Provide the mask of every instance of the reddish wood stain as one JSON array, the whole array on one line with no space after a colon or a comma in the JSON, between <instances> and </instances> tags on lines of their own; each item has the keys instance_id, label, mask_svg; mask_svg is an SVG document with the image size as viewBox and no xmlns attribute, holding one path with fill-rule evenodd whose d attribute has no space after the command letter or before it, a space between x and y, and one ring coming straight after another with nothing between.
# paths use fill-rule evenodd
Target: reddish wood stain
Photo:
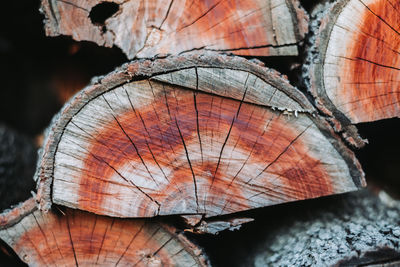
<instances>
[{"instance_id":1,"label":"reddish wood stain","mask_svg":"<svg viewBox=\"0 0 400 267\"><path fill-rule=\"evenodd\" d=\"M291 144L301 132L288 124L287 119L268 109L245 103L242 104L238 113L240 101L233 100L201 93L196 94L197 116L195 108L193 92L179 89L171 90L164 96L157 96L158 100L146 107L128 111L116 118L132 142L124 134L115 120L99 131L90 147L90 154L84 161L85 167L80 178L79 208L102 214L104 201L115 196L109 194L108 179L122 166L130 162L132 167L143 166L142 160L150 168L157 168L156 164L167 173L167 169L172 170L170 174L161 178L169 181L156 190L143 190L164 208L168 208L174 214L174 205L179 205L184 201L192 203L197 200L199 206L203 206L206 211L224 203L221 212L233 212L251 208L256 205L249 200L248 193L244 192L244 186L248 188L253 184L245 185L244 181L226 173L236 164L232 149L248 155L247 164L256 163L266 167L273 162L259 177L253 177L253 181L263 181L263 188L251 188L251 193L265 194L264 199L279 202L316 197L333 193L330 177L321 163L310 155L301 137ZM280 193L276 193L276 184L266 179L273 174L279 176ZM151 204L152 200L144 195L142 202L134 205L145 207ZM150 179L141 177L123 177L135 183L142 179ZM218 161L222 145L230 131L221 159ZM199 131L203 146L200 147L197 131ZM270 120L269 127L264 131L265 122ZM194 174L197 187L197 196L195 196ZM188 151L189 161L186 157L184 143ZM140 216L150 216L144 210Z\"/></svg>"},{"instance_id":2,"label":"reddish wood stain","mask_svg":"<svg viewBox=\"0 0 400 267\"><path fill-rule=\"evenodd\" d=\"M98 265L109 266L117 264L130 265L146 266L149 260L157 261L161 264L155 266L170 266L174 263L169 252L152 236L158 232L166 232L157 223L146 223L142 220L126 220L104 217L75 210L67 210L65 215L59 216L51 212L41 215L37 213L35 219L30 219L39 223L34 226L26 227L26 231L16 242L13 248L20 257L31 265L40 266L77 266L76 262L81 266L91 266ZM156 255L152 254L157 251Z\"/></svg>"},{"instance_id":3,"label":"reddish wood stain","mask_svg":"<svg viewBox=\"0 0 400 267\"><path fill-rule=\"evenodd\" d=\"M237 1L230 1L209 0L205 1L186 1L183 14L171 14L166 23L173 25L177 18L179 22L176 33L172 34L173 38L167 38L163 43L161 51L168 53L171 48L171 42L176 48L174 53L184 50L190 49L194 47L208 46L209 48L220 49L229 49L248 48L266 45L267 44L276 44L273 37L266 34L267 32L272 33L272 23L263 16L263 11L268 10L260 8L266 4L256 0L246 1L241 0ZM269 50L259 50L243 49L235 52L245 55L254 55L258 53L261 55L266 55L270 54Z\"/></svg>"},{"instance_id":4,"label":"reddish wood stain","mask_svg":"<svg viewBox=\"0 0 400 267\"><path fill-rule=\"evenodd\" d=\"M346 103L339 109L347 113L354 122L367 121L371 121L384 118L388 118L400 115L400 41L400 34L398 25L400 25L400 1L377 0L366 8L360 25L359 32L355 33L354 38L350 41L351 45L348 50L346 57L351 60L344 60L343 71L341 75L341 85L337 94L340 103Z\"/></svg>"}]
</instances>

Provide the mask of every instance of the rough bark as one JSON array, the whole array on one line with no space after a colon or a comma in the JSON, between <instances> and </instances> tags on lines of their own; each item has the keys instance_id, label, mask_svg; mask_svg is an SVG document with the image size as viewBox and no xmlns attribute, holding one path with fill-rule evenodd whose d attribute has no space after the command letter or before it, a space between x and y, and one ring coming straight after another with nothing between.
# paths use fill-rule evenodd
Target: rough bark
<instances>
[{"instance_id":1,"label":"rough bark","mask_svg":"<svg viewBox=\"0 0 400 267\"><path fill-rule=\"evenodd\" d=\"M311 46L308 51L307 62L303 67L305 79L310 90L316 99L318 107L330 117L338 131L347 130L346 137L357 146L361 146L363 142L358 137L355 129L352 124L377 120L400 116L400 108L399 70L398 33L397 28L399 16L400 2L389 0L343 0L317 6L312 15L315 19L311 24L311 31L313 35L310 41Z\"/></svg>"},{"instance_id":2,"label":"rough bark","mask_svg":"<svg viewBox=\"0 0 400 267\"><path fill-rule=\"evenodd\" d=\"M35 170L36 159L37 157L33 142L23 135L19 134L5 126L0 124L0 211L1 211L26 199L31 195L30 191L35 189L35 183L32 178Z\"/></svg>"},{"instance_id":3,"label":"rough bark","mask_svg":"<svg viewBox=\"0 0 400 267\"><path fill-rule=\"evenodd\" d=\"M309 204L291 211L291 215L283 215L280 223L274 226L269 226L268 231L262 231L253 239L253 243L258 244L252 246L245 257L238 260L238 266L397 266L400 259L400 229L399 225L400 211L400 204L388 205L375 195L366 191L351 193L339 199L336 198L325 202L328 206L322 205L318 207Z\"/></svg>"},{"instance_id":4,"label":"rough bark","mask_svg":"<svg viewBox=\"0 0 400 267\"><path fill-rule=\"evenodd\" d=\"M201 250L188 240L180 233L176 233L176 229L157 222L140 219L118 219L100 216L76 210L67 209L43 213L36 209L35 199L30 199L13 210L0 215L0 238L6 242L17 254L22 260L31 266L112 266L116 265L125 266L207 266L208 264Z\"/></svg>"},{"instance_id":5,"label":"rough bark","mask_svg":"<svg viewBox=\"0 0 400 267\"><path fill-rule=\"evenodd\" d=\"M286 202L317 197L355 190L365 185L362 171L352 152L346 148L324 119L318 116L315 110L302 93L294 88L276 72L238 57L224 56L211 53L205 55L194 54L164 59L133 62L98 80L71 100L54 120L47 135L36 175L39 184L38 197L42 209L48 210L52 202L100 214L122 217L145 217L174 214L191 215L199 214L210 217Z\"/></svg>"},{"instance_id":6,"label":"rough bark","mask_svg":"<svg viewBox=\"0 0 400 267\"><path fill-rule=\"evenodd\" d=\"M175 0L140 1L130 0L126 1L116 0L99 1L95 0L71 0L67 1L51 0L43 0L41 9L45 16L45 26L46 34L50 36L68 35L78 41L86 40L95 42L99 45L110 47L116 44L131 59L135 57L144 58L150 58L159 55L177 54L187 51L200 49L231 52L240 55L263 56L292 55L298 55L298 43L302 41L307 30L308 17L297 0L237 1L197 1ZM110 9L110 18L105 17L99 21L93 18L96 8L102 8L107 9L107 4Z\"/></svg>"}]
</instances>

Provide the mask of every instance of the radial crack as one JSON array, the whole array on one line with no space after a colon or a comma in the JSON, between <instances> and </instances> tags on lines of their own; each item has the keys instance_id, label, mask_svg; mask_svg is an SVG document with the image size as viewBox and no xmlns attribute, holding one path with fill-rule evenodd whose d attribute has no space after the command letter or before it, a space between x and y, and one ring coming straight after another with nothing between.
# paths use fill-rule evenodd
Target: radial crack
<instances>
[{"instance_id":1,"label":"radial crack","mask_svg":"<svg viewBox=\"0 0 400 267\"><path fill-rule=\"evenodd\" d=\"M197 208L197 212L199 208L198 198L197 185L195 174L193 170L191 162L189 156L187 148L182 134L180 129L176 117L175 119L175 123L182 141L184 148L187 160L192 174L194 185Z\"/></svg>"},{"instance_id":2,"label":"radial crack","mask_svg":"<svg viewBox=\"0 0 400 267\"><path fill-rule=\"evenodd\" d=\"M177 32L178 32L192 25L205 16L217 6L219 5L221 1L219 1L212 6L205 12L197 18L192 22L186 25L185 25L178 30Z\"/></svg>"},{"instance_id":3,"label":"radial crack","mask_svg":"<svg viewBox=\"0 0 400 267\"><path fill-rule=\"evenodd\" d=\"M151 178L157 186L158 188L159 186L159 185L151 173L144 161L144 160L140 154L138 149L137 147L131 138L126 132L123 128L119 121L115 116L113 113L114 111L109 103L104 96L103 94L102 96L103 98L111 110L112 112L112 114L111 114L117 123L119 127L127 138L128 138L135 150L142 163L146 169Z\"/></svg>"},{"instance_id":4,"label":"radial crack","mask_svg":"<svg viewBox=\"0 0 400 267\"><path fill-rule=\"evenodd\" d=\"M141 115L140 112L136 112L132 102L126 89L123 87L124 89L130 104L132 109L137 116L139 116L140 119L144 128L150 139L151 137L151 136ZM158 162L146 138L145 139L146 145L150 152L154 161L162 173L165 179L169 182L170 182L168 178ZM178 191L180 191L180 190L177 186Z\"/></svg>"},{"instance_id":5,"label":"radial crack","mask_svg":"<svg viewBox=\"0 0 400 267\"><path fill-rule=\"evenodd\" d=\"M310 124L299 134L290 142L288 146L286 146L284 150L272 161L254 178L249 179L246 183L247 184L249 184L252 180L257 178L263 173L268 170L268 168L276 162L282 155L288 151L288 150L298 139L299 138L313 125L311 124Z\"/></svg>"},{"instance_id":6,"label":"radial crack","mask_svg":"<svg viewBox=\"0 0 400 267\"><path fill-rule=\"evenodd\" d=\"M116 263L115 266L117 266L126 253L133 242L142 230L146 224L146 222L144 222L141 226L139 230L135 233L124 251L120 256L120 257Z\"/></svg>"},{"instance_id":7,"label":"radial crack","mask_svg":"<svg viewBox=\"0 0 400 267\"><path fill-rule=\"evenodd\" d=\"M210 187L211 188L214 182L220 163L222 157L223 151L228 140L235 121L238 118L240 110L245 98L248 88L246 86L249 76L249 74L248 74L244 84L245 88L245 90L241 101L240 101L238 109L235 115L232 120L229 130L221 149L218 160L217 164L212 180Z\"/></svg>"},{"instance_id":8,"label":"radial crack","mask_svg":"<svg viewBox=\"0 0 400 267\"><path fill-rule=\"evenodd\" d=\"M196 122L197 132L199 143L201 155L202 164L203 162L203 152L201 139L199 125L199 112L197 106L197 97L196 99L197 92L193 92L194 101L194 105L196 113ZM198 92L199 88L199 80L197 67L195 68L196 80L196 89Z\"/></svg>"},{"instance_id":9,"label":"radial crack","mask_svg":"<svg viewBox=\"0 0 400 267\"><path fill-rule=\"evenodd\" d=\"M70 242L74 257L75 262L77 267L79 266L76 255L74 244L73 242L71 233L70 228L68 216L66 218L67 227L69 235Z\"/></svg>"}]
</instances>

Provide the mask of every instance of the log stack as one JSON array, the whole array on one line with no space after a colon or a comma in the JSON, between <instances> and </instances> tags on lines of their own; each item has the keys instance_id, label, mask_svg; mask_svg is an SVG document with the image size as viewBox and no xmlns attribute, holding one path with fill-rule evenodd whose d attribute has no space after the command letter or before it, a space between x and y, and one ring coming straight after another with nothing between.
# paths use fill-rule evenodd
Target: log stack
<instances>
[{"instance_id":1,"label":"log stack","mask_svg":"<svg viewBox=\"0 0 400 267\"><path fill-rule=\"evenodd\" d=\"M352 149L364 146L367 142L358 135L355 124L400 116L397 79L397 4L389 0L342 0L317 4L309 17L297 0L239 1L123 1L41 0L41 10L45 16L45 31L48 36L67 35L78 41L91 41L105 47L118 46L131 61L106 75L96 78L67 102L46 130L34 177L38 191L23 203L0 214L0 238L10 246L23 261L33 266L55 265L80 266L104 265L177 266L207 266L211 264L202 249L187 238L185 232L215 234L226 229L232 230L252 221L251 210L291 202L307 200L359 190L366 186L364 173ZM360 210L353 219L334 219L348 213L348 207L317 215L286 230L271 230L274 236L259 235L270 247L263 245L240 262L244 265L305 265L366 264L397 259L400 246L398 231L392 217L387 219L381 214L398 214L398 210L368 210L368 204L378 205L372 193L347 198L348 205ZM363 240L351 243L347 238L352 226L373 223L368 211L377 213L384 222L375 226L374 231L381 231L384 223L391 232L380 239L391 242L390 254L380 254L386 247ZM266 66L258 59L300 56L304 55L302 78L303 91L292 85L286 76ZM337 259L316 259L316 253L329 243L338 247ZM298 234L304 244L296 246L297 256L290 257L291 239L287 233ZM341 251L341 238L335 240L332 228L340 230L352 245ZM319 225L325 225L327 230L318 230L310 240L302 238ZM365 234L358 226L356 236ZM238 56L259 57L250 60Z\"/></svg>"}]
</instances>

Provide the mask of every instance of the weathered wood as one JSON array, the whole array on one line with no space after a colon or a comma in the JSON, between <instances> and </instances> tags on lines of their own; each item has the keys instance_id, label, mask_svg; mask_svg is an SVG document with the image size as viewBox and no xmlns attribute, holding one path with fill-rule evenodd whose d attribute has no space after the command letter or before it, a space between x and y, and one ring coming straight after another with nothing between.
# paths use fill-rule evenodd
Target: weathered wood
<instances>
[{"instance_id":1,"label":"weathered wood","mask_svg":"<svg viewBox=\"0 0 400 267\"><path fill-rule=\"evenodd\" d=\"M303 66L305 78L312 93L316 98L318 107L333 119L338 132L352 124L394 117L400 117L399 65L400 59L398 49L399 32L397 31L398 25L400 2L391 0L341 0L331 4L329 3L316 8L313 15L316 19L312 24L312 31L314 35L309 42L313 45L308 51L308 63ZM357 145L362 144L355 133L348 133L349 138L354 138L353 143Z\"/></svg>"},{"instance_id":2,"label":"weathered wood","mask_svg":"<svg viewBox=\"0 0 400 267\"><path fill-rule=\"evenodd\" d=\"M35 171L37 153L32 141L20 134L4 125L0 124L0 211L9 208L13 205L15 205L31 196L31 191L35 189L35 183L32 178Z\"/></svg>"},{"instance_id":3,"label":"weathered wood","mask_svg":"<svg viewBox=\"0 0 400 267\"><path fill-rule=\"evenodd\" d=\"M206 234L204 233L216 235L223 231L227 230L231 231L235 231L240 229L242 225L251 222L255 220L251 218L235 218L231 219L216 220L204 221L200 221L197 225L193 225L193 227L185 230L196 234Z\"/></svg>"},{"instance_id":4,"label":"weathered wood","mask_svg":"<svg viewBox=\"0 0 400 267\"><path fill-rule=\"evenodd\" d=\"M362 171L352 152L346 148L327 123L319 116L303 94L292 86L276 72L238 57L223 56L211 53L206 55L195 54L152 61L139 61L128 64L86 88L69 103L54 120L46 138L36 177L39 182L38 199L43 210L49 209L51 202L100 214L122 217L145 217L174 214L203 214L205 218L254 208L355 190L365 185Z\"/></svg>"},{"instance_id":5,"label":"weathered wood","mask_svg":"<svg viewBox=\"0 0 400 267\"><path fill-rule=\"evenodd\" d=\"M45 16L45 26L46 34L51 36L68 35L78 41L86 40L95 42L99 45L110 47L116 44L131 59L135 57L144 58L151 58L157 55L177 54L187 51L200 49L231 52L240 55L265 56L290 55L298 55L298 43L302 41L308 29L308 17L305 12L300 6L298 0L287 0L215 1L157 0L158 1L114 0L101 1L93 0L71 0L67 1L49 0L42 0L42 10ZM115 12L111 17L98 21L93 18L97 6L100 10L102 5L106 10L108 5L110 13Z\"/></svg>"},{"instance_id":6,"label":"weathered wood","mask_svg":"<svg viewBox=\"0 0 400 267\"><path fill-rule=\"evenodd\" d=\"M322 205L316 205L312 203L308 203L303 206L286 210L286 215L282 215L274 226L270 225L266 230L255 232L250 236L252 243L247 249L245 257L237 258L237 266L392 266L389 264L398 262L400 258L400 229L399 225L400 211L400 202L390 206L383 202L376 196L366 191L351 193L338 198L324 200Z\"/></svg>"},{"instance_id":7,"label":"weathered wood","mask_svg":"<svg viewBox=\"0 0 400 267\"><path fill-rule=\"evenodd\" d=\"M43 213L36 209L35 201L30 199L13 210L0 215L0 238L6 242L17 254L22 260L31 266L112 266L116 265L123 266L207 266L208 264L201 250L189 241L180 233L175 233L176 229L156 222L152 222L141 219L118 219L100 216L80 211L68 209L64 211Z\"/></svg>"}]
</instances>

